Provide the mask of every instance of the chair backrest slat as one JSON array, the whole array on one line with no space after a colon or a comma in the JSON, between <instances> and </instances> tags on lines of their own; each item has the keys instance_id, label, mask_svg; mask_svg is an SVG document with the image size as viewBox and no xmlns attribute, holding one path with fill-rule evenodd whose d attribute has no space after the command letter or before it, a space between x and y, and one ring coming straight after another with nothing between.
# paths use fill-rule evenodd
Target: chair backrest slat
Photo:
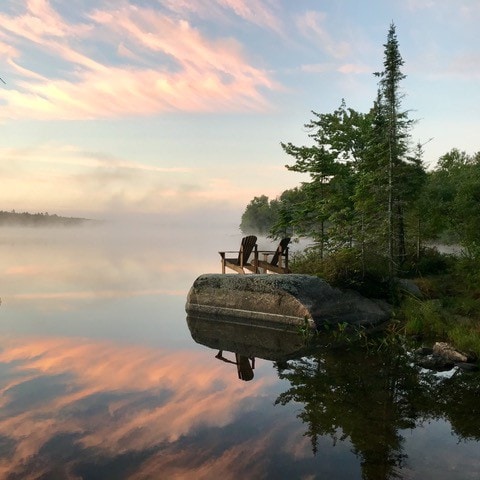
<instances>
[{"instance_id":1,"label":"chair backrest slat","mask_svg":"<svg viewBox=\"0 0 480 480\"><path fill-rule=\"evenodd\" d=\"M242 238L238 259L238 264L242 266L247 263L250 256L255 246L257 241L257 237L253 235Z\"/></svg>"},{"instance_id":2,"label":"chair backrest slat","mask_svg":"<svg viewBox=\"0 0 480 480\"><path fill-rule=\"evenodd\" d=\"M278 247L275 253L272 258L271 262L270 262L272 266L277 266L281 255L283 255L287 249L291 239L289 238L283 238L280 242Z\"/></svg>"}]
</instances>

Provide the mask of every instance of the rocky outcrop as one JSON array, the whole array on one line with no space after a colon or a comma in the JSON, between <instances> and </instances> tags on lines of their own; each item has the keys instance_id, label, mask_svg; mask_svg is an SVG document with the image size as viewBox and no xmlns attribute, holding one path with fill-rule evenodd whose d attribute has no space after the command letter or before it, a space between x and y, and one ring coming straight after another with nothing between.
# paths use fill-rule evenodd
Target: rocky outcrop
<instances>
[{"instance_id":1,"label":"rocky outcrop","mask_svg":"<svg viewBox=\"0 0 480 480\"><path fill-rule=\"evenodd\" d=\"M455 367L465 370L478 370L478 365L475 363L477 359L475 357L459 351L454 348L449 344L444 342L436 342L433 346L433 348L422 347L416 351L416 363L420 366L427 369L437 371L443 371L450 370Z\"/></svg>"},{"instance_id":2,"label":"rocky outcrop","mask_svg":"<svg viewBox=\"0 0 480 480\"><path fill-rule=\"evenodd\" d=\"M205 274L197 278L191 288L187 300L186 309L189 314L215 316L231 316L247 318L252 322L271 322L277 324L304 326L306 321L310 326L319 328L324 325L345 323L357 326L374 326L386 321L392 313L388 305L368 299L353 291L344 292L331 286L323 280L314 276L293 274L283 275L269 275L263 274L249 275Z\"/></svg>"}]
</instances>

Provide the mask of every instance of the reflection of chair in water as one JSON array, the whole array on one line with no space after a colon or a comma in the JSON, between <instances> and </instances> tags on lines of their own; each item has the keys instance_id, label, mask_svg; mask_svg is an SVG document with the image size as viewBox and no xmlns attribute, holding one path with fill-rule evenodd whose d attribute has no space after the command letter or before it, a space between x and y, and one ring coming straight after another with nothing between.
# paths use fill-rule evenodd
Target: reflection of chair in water
<instances>
[{"instance_id":1,"label":"reflection of chair in water","mask_svg":"<svg viewBox=\"0 0 480 480\"><path fill-rule=\"evenodd\" d=\"M254 261L258 267L264 269L265 272L270 271L281 274L289 273L288 262L288 245L290 242L290 238L283 238L280 242L276 250L277 251L263 251L257 252L263 254L264 258L263 260L258 260ZM269 255L274 254L270 262L268 260Z\"/></svg>"},{"instance_id":2,"label":"reflection of chair in water","mask_svg":"<svg viewBox=\"0 0 480 480\"><path fill-rule=\"evenodd\" d=\"M256 263L258 259L257 248L256 242L258 237L252 235L242 238L240 249L236 258L226 258L226 253L237 253L237 251L229 251L219 252L222 264L222 272L224 275L226 267L227 267L241 274L245 274L244 268L245 268L257 274L258 269L256 265L249 262L249 258L254 250L254 262Z\"/></svg>"},{"instance_id":3,"label":"reflection of chair in water","mask_svg":"<svg viewBox=\"0 0 480 480\"><path fill-rule=\"evenodd\" d=\"M220 350L215 358L216 358L225 362L235 364L237 365L237 370L239 379L246 381L250 381L254 378L254 374L253 370L255 367L255 358L250 358L246 356L235 353L236 361L229 360L223 356L223 350Z\"/></svg>"}]
</instances>

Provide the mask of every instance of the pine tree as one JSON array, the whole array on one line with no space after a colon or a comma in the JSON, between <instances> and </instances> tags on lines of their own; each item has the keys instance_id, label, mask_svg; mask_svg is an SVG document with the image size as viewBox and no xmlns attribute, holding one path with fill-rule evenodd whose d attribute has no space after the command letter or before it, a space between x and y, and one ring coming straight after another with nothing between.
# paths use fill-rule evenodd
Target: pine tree
<instances>
[{"instance_id":1,"label":"pine tree","mask_svg":"<svg viewBox=\"0 0 480 480\"><path fill-rule=\"evenodd\" d=\"M400 266L406 258L407 248L405 222L405 212L409 204L413 199L407 195L413 194L410 181L405 175L405 171L409 171L408 165L411 159L407 156L409 145L411 127L413 122L408 119L408 112L402 110L401 102L403 98L400 85L406 77L401 70L404 63L399 51L399 46L396 34L395 25L391 23L387 37L387 41L384 47L384 70L376 74L379 78L379 87L376 105L377 111L377 137L374 141L380 149L378 161L379 167L383 170L385 177L383 182L386 187L387 205L387 251L389 262L389 270L392 277L396 274Z\"/></svg>"},{"instance_id":2,"label":"pine tree","mask_svg":"<svg viewBox=\"0 0 480 480\"><path fill-rule=\"evenodd\" d=\"M325 114L313 112L314 118L304 126L310 131L309 137L314 140L313 146L296 146L290 143L281 143L282 147L287 154L295 158L295 164L285 166L292 171L309 173L312 181L303 183L301 188L304 195L301 204L296 206L296 211L293 215L293 224L298 234L312 238L316 241L321 258L328 251L340 246L352 244L353 238L352 224L354 215L352 198L354 182L354 176L359 154L363 147L360 131L364 128L365 116L351 109L347 109L344 100L333 113Z\"/></svg>"}]
</instances>

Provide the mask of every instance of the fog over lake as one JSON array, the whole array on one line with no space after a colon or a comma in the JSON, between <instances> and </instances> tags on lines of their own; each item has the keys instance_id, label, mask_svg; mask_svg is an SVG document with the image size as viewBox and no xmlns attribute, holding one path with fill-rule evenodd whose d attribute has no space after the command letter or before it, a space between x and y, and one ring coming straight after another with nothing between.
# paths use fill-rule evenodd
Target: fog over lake
<instances>
[{"instance_id":1,"label":"fog over lake","mask_svg":"<svg viewBox=\"0 0 480 480\"><path fill-rule=\"evenodd\" d=\"M278 359L255 358L252 381L241 381L237 371L235 352L223 351L224 361L217 359L218 351L194 341L186 320L185 303L190 284L202 273L221 273L219 250L236 250L242 235L233 226L183 227L153 222L119 222L70 229L0 228L0 389L0 478L132 479L291 478L378 479L397 478L476 479L480 470L478 379L474 377L433 375L415 368L406 355L394 359L383 354L311 348L296 357L287 348L305 344L298 331L279 340ZM228 330L228 342L251 343L251 350L260 352L264 341L256 332ZM223 334L209 318L201 331L215 338ZM274 247L276 242L261 238L259 248Z\"/></svg>"}]
</instances>

